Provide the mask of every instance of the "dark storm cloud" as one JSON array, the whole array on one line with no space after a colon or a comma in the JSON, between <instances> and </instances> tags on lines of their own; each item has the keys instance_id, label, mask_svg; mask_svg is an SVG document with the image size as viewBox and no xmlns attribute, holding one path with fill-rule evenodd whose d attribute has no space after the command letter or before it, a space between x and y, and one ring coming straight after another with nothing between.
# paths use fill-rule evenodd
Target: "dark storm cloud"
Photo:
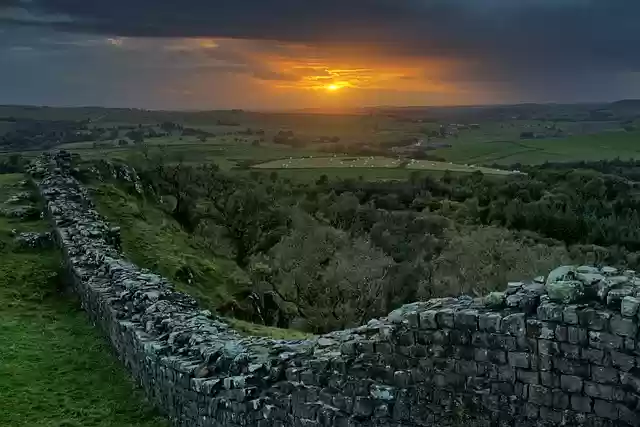
<instances>
[{"instance_id":1,"label":"dark storm cloud","mask_svg":"<svg viewBox=\"0 0 640 427\"><path fill-rule=\"evenodd\" d=\"M157 63L159 69L179 64L185 67L202 67L201 60L185 56L182 61L170 59L162 49L148 50L146 56L138 53L126 54L126 46L138 37L152 37L160 47L168 38L229 38L265 41L266 51L256 59L243 50L211 49L209 59L223 62L212 66L220 72L242 74L269 81L294 81L306 72L316 76L324 71L316 69L291 71L270 68L259 60L265 55L286 56L286 46L292 42L315 46L346 46L354 56L376 55L392 64L410 58L432 58L459 61L461 65L451 69L445 78L455 85L484 85L489 89L500 86L510 95L528 99L569 100L627 95L626 87L637 97L640 57L636 53L640 44L640 0L252 0L109 0L0 0L0 49L5 45L5 62L15 73L15 81L20 79L20 63L13 60L64 51L85 59L89 50L101 51L116 69L125 68L136 62ZM68 35L71 39L42 43L37 31L49 32L53 28L61 36ZM106 43L109 37L131 38L122 46ZM93 63L83 59L81 65L88 67ZM22 29L34 35L21 37ZM19 35L10 39L9 29ZM155 75L150 73L147 79L153 81Z\"/></svg>"},{"instance_id":2,"label":"dark storm cloud","mask_svg":"<svg viewBox=\"0 0 640 427\"><path fill-rule=\"evenodd\" d=\"M197 0L170 1L166 0L115 0L107 1L67 0L0 0L0 5L17 3L32 14L67 16L72 20L51 24L64 30L133 37L224 37L312 43L360 43L375 44L378 49L400 55L481 58L510 70L520 67L543 66L567 69L588 65L603 69L640 70L640 56L633 54L640 42L640 31L637 21L640 16L640 2L636 0L334 0L314 1L292 0L247 0L225 1Z\"/></svg>"}]
</instances>

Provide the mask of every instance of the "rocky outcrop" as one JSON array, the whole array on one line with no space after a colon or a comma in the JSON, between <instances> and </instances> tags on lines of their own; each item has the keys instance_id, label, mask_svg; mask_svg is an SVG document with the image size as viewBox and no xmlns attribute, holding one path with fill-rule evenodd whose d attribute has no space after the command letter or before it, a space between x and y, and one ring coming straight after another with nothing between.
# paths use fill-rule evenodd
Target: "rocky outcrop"
<instances>
[{"instance_id":1,"label":"rocky outcrop","mask_svg":"<svg viewBox=\"0 0 640 427\"><path fill-rule=\"evenodd\" d=\"M193 299L176 291L170 282L125 260L113 244L119 234L96 213L84 188L69 174L69 156L63 153L40 158L30 170L46 203L47 213L54 227L55 240L63 251L69 284L75 289L91 319L103 330L118 355L153 402L179 426L339 426L515 425L530 426L557 425L639 425L640 379L636 282L633 272L568 267L528 283L510 283L504 293L494 293L486 299L458 298L432 300L408 305L363 326L307 340L287 341L241 336L210 313L199 309Z\"/></svg>"}]
</instances>

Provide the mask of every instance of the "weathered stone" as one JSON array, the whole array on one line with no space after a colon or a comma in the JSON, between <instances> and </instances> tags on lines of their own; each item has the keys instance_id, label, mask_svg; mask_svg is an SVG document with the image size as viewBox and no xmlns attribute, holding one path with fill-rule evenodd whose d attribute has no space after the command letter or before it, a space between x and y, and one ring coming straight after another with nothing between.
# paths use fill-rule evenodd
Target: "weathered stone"
<instances>
[{"instance_id":1,"label":"weathered stone","mask_svg":"<svg viewBox=\"0 0 640 427\"><path fill-rule=\"evenodd\" d=\"M608 307L614 309L620 309L623 299L627 297L635 295L635 287L623 287L625 288L612 289L611 288L607 294L606 301Z\"/></svg>"},{"instance_id":2,"label":"weathered stone","mask_svg":"<svg viewBox=\"0 0 640 427\"><path fill-rule=\"evenodd\" d=\"M634 356L629 355L614 351L610 351L612 366L616 367L625 372L628 372L636 366L636 360Z\"/></svg>"},{"instance_id":3,"label":"weathered stone","mask_svg":"<svg viewBox=\"0 0 640 427\"><path fill-rule=\"evenodd\" d=\"M541 383L540 379L540 375L538 371L529 371L521 369L518 369L516 375L517 380L523 382L521 383L537 385Z\"/></svg>"},{"instance_id":4,"label":"weathered stone","mask_svg":"<svg viewBox=\"0 0 640 427\"><path fill-rule=\"evenodd\" d=\"M510 365L517 368L521 368L528 369L530 366L530 355L526 353L509 352L508 355L508 361Z\"/></svg>"},{"instance_id":5,"label":"weathered stone","mask_svg":"<svg viewBox=\"0 0 640 427\"><path fill-rule=\"evenodd\" d=\"M500 308L504 306L506 302L506 294L503 292L491 292L484 298L484 302L487 307L494 308Z\"/></svg>"},{"instance_id":6,"label":"weathered stone","mask_svg":"<svg viewBox=\"0 0 640 427\"><path fill-rule=\"evenodd\" d=\"M546 321L561 322L563 317L563 306L559 304L553 303L541 303L537 311L538 319L542 321Z\"/></svg>"},{"instance_id":7,"label":"weathered stone","mask_svg":"<svg viewBox=\"0 0 640 427\"><path fill-rule=\"evenodd\" d=\"M514 336L524 336L526 327L525 320L525 315L522 313L516 313L507 316L502 319L502 327L503 331L510 334Z\"/></svg>"},{"instance_id":8,"label":"weathered stone","mask_svg":"<svg viewBox=\"0 0 640 427\"><path fill-rule=\"evenodd\" d=\"M449 309L441 309L436 315L437 322L439 328L448 328L450 329L454 327L454 314L453 310Z\"/></svg>"},{"instance_id":9,"label":"weathered stone","mask_svg":"<svg viewBox=\"0 0 640 427\"><path fill-rule=\"evenodd\" d=\"M561 281L549 283L546 286L547 293L550 299L550 300L566 304L582 300L585 296L584 284L579 281L576 280L572 281Z\"/></svg>"},{"instance_id":10,"label":"weathered stone","mask_svg":"<svg viewBox=\"0 0 640 427\"><path fill-rule=\"evenodd\" d=\"M578 312L579 321L581 326L585 327L590 330L595 331L601 331L607 328L609 319L612 316L608 313L588 308Z\"/></svg>"},{"instance_id":11,"label":"weathered stone","mask_svg":"<svg viewBox=\"0 0 640 427\"><path fill-rule=\"evenodd\" d=\"M601 417L613 420L618 420L618 411L616 406L612 403L598 399L594 400L593 410L595 414Z\"/></svg>"},{"instance_id":12,"label":"weathered stone","mask_svg":"<svg viewBox=\"0 0 640 427\"><path fill-rule=\"evenodd\" d=\"M539 385L529 385L529 402L539 405L544 406L552 406L553 402L553 396L550 389Z\"/></svg>"},{"instance_id":13,"label":"weathered stone","mask_svg":"<svg viewBox=\"0 0 640 427\"><path fill-rule=\"evenodd\" d=\"M608 266L606 266L601 268L600 272L604 275L608 277L612 277L616 275L618 273L618 269Z\"/></svg>"},{"instance_id":14,"label":"weathered stone","mask_svg":"<svg viewBox=\"0 0 640 427\"><path fill-rule=\"evenodd\" d=\"M583 382L582 378L574 376L568 375L561 375L560 380L561 388L565 391L572 393L578 393L582 392Z\"/></svg>"},{"instance_id":15,"label":"weathered stone","mask_svg":"<svg viewBox=\"0 0 640 427\"><path fill-rule=\"evenodd\" d=\"M630 319L623 317L619 315L615 315L611 317L609 327L611 332L617 335L628 337L635 337L638 332L638 328L634 321Z\"/></svg>"},{"instance_id":16,"label":"weathered stone","mask_svg":"<svg viewBox=\"0 0 640 427\"><path fill-rule=\"evenodd\" d=\"M576 271L576 266L560 266L550 272L547 276L546 285L556 282L574 278Z\"/></svg>"},{"instance_id":17,"label":"weathered stone","mask_svg":"<svg viewBox=\"0 0 640 427\"><path fill-rule=\"evenodd\" d=\"M433 310L424 310L419 315L420 327L424 329L429 329L433 330L438 328L437 320L436 319L437 311Z\"/></svg>"},{"instance_id":18,"label":"weathered stone","mask_svg":"<svg viewBox=\"0 0 640 427\"><path fill-rule=\"evenodd\" d=\"M591 365L591 376L593 380L598 383L607 384L619 384L619 378L618 371L612 368L603 367L601 366Z\"/></svg>"},{"instance_id":19,"label":"weathered stone","mask_svg":"<svg viewBox=\"0 0 640 427\"><path fill-rule=\"evenodd\" d=\"M454 322L456 327L462 329L474 331L478 330L478 314L477 310L461 310L454 313Z\"/></svg>"},{"instance_id":20,"label":"weathered stone","mask_svg":"<svg viewBox=\"0 0 640 427\"><path fill-rule=\"evenodd\" d=\"M581 348L581 358L586 361L593 364L602 365L604 357L604 352L601 350L589 348Z\"/></svg>"},{"instance_id":21,"label":"weathered stone","mask_svg":"<svg viewBox=\"0 0 640 427\"><path fill-rule=\"evenodd\" d=\"M638 309L640 306L640 299L635 297L627 296L623 298L621 305L621 312L623 316L628 317L634 317L638 314Z\"/></svg>"},{"instance_id":22,"label":"weathered stone","mask_svg":"<svg viewBox=\"0 0 640 427\"><path fill-rule=\"evenodd\" d=\"M501 329L502 316L497 313L481 313L478 318L479 328L481 331L492 332L499 332Z\"/></svg>"},{"instance_id":23,"label":"weathered stone","mask_svg":"<svg viewBox=\"0 0 640 427\"><path fill-rule=\"evenodd\" d=\"M568 394L560 390L553 390L552 403L553 408L564 410L568 408L570 404L569 402L570 398Z\"/></svg>"},{"instance_id":24,"label":"weathered stone","mask_svg":"<svg viewBox=\"0 0 640 427\"><path fill-rule=\"evenodd\" d=\"M579 322L577 307L578 306L572 305L570 305L563 308L563 322L566 324L573 325L577 325Z\"/></svg>"},{"instance_id":25,"label":"weathered stone","mask_svg":"<svg viewBox=\"0 0 640 427\"><path fill-rule=\"evenodd\" d=\"M584 382L584 393L588 396L599 399L604 399L609 400L613 399L613 392L614 388L611 386L601 384L592 382Z\"/></svg>"},{"instance_id":26,"label":"weathered stone","mask_svg":"<svg viewBox=\"0 0 640 427\"><path fill-rule=\"evenodd\" d=\"M603 332L589 331L589 345L594 348L599 349L613 349L617 350L622 348L624 340L619 336Z\"/></svg>"},{"instance_id":27,"label":"weathered stone","mask_svg":"<svg viewBox=\"0 0 640 427\"><path fill-rule=\"evenodd\" d=\"M588 397L584 397L577 395L571 395L571 408L576 411L586 413L590 413L592 410L592 399Z\"/></svg>"},{"instance_id":28,"label":"weathered stone","mask_svg":"<svg viewBox=\"0 0 640 427\"><path fill-rule=\"evenodd\" d=\"M567 328L568 338L568 343L575 344L584 345L588 343L588 335L586 329L577 327L571 326Z\"/></svg>"}]
</instances>

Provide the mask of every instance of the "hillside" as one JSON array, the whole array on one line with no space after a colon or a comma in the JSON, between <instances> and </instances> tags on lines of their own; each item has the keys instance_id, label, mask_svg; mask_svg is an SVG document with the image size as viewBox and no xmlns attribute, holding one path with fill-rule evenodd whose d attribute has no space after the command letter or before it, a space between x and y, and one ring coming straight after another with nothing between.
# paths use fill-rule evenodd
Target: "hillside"
<instances>
[{"instance_id":1,"label":"hillside","mask_svg":"<svg viewBox=\"0 0 640 427\"><path fill-rule=\"evenodd\" d=\"M21 220L0 215L0 353L0 425L8 427L63 426L127 427L151 427L168 426L165 420L154 411L135 387L110 349L108 343L88 321L75 296L65 292L64 280L60 275L60 258L58 250L51 246L31 248L25 248L16 241L15 233L47 231L48 225L42 220ZM25 176L18 174L0 175L0 209L14 211L27 204L28 200L5 204L7 199L33 189L24 187L21 183Z\"/></svg>"}]
</instances>

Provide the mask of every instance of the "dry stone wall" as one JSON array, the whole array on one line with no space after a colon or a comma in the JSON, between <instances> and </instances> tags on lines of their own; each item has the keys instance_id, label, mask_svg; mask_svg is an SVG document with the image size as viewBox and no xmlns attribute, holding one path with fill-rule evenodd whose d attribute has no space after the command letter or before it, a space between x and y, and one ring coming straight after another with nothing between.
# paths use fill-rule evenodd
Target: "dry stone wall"
<instances>
[{"instance_id":1,"label":"dry stone wall","mask_svg":"<svg viewBox=\"0 0 640 427\"><path fill-rule=\"evenodd\" d=\"M126 261L118 250L118 229L110 227L94 210L86 190L69 173L69 154L45 155L30 167L45 203L57 243L63 252L69 281L93 322L102 329L119 357L150 398L178 426L451 426L455 425L506 426L584 425L589 426L640 425L640 345L638 341L638 281L632 271L620 273L614 268L564 267L529 283L510 283L505 293L494 293L483 299L439 299L407 305L364 326L302 341L285 341L242 336L208 312L199 309L193 299L179 292L165 279Z\"/></svg>"}]
</instances>

